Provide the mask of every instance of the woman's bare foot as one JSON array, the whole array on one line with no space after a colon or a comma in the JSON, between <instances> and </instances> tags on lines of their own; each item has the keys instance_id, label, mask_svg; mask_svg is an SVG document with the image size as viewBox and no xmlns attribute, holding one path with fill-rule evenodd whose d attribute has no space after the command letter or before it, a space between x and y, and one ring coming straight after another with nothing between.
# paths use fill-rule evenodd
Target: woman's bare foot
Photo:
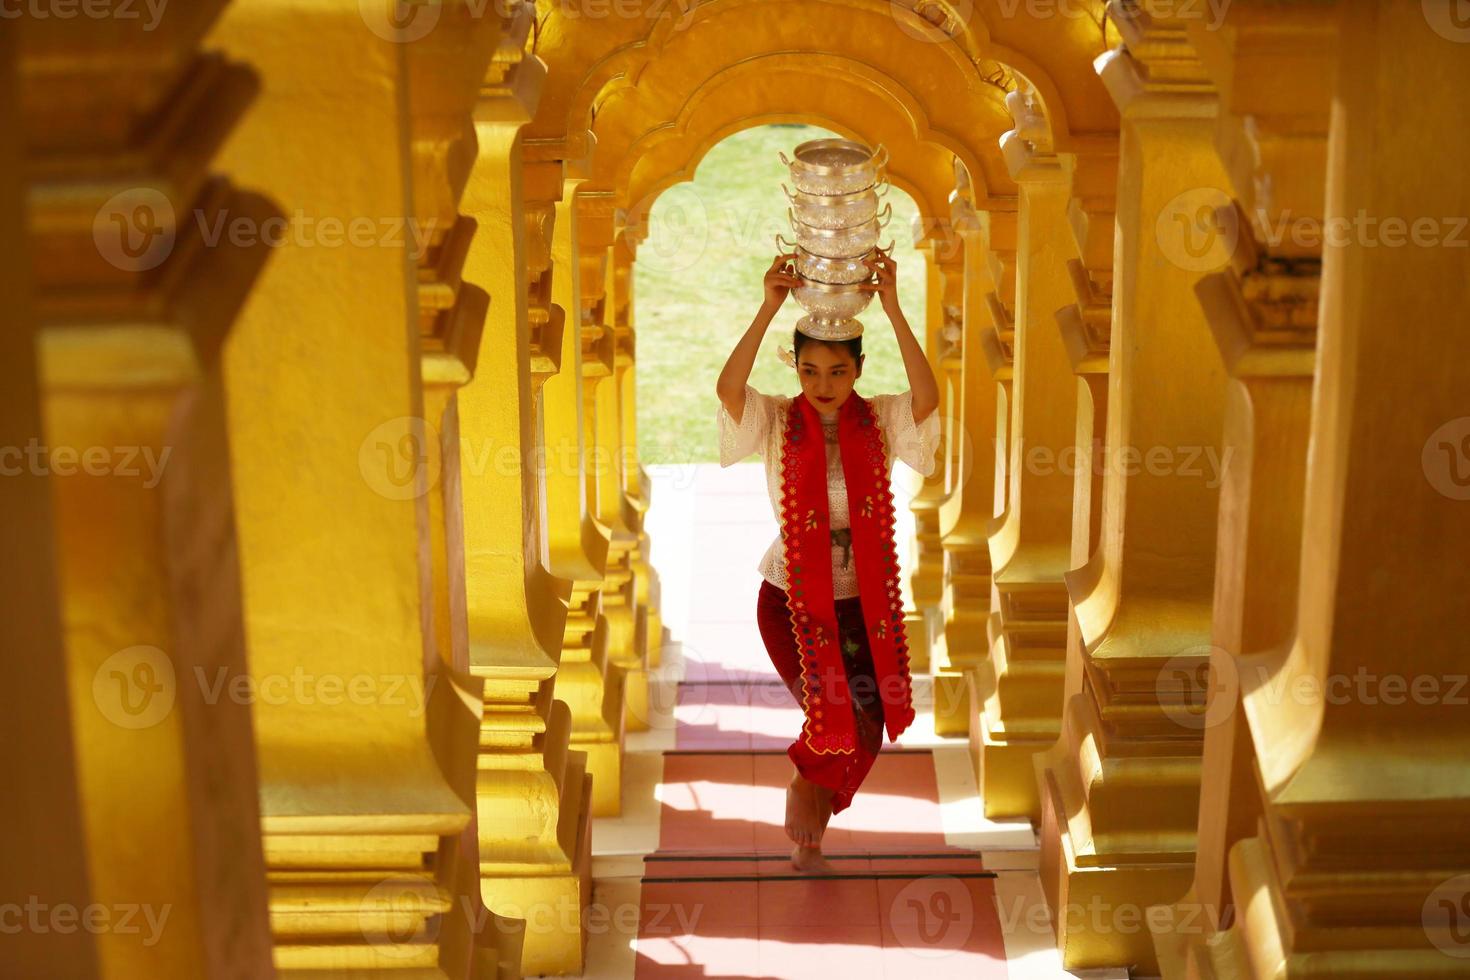
<instances>
[{"instance_id":1,"label":"woman's bare foot","mask_svg":"<svg viewBox=\"0 0 1470 980\"><path fill-rule=\"evenodd\" d=\"M809 848L798 844L793 847L791 854L791 862L794 868L802 873L821 874L827 874L835 872L835 868L823 855L819 847Z\"/></svg>"},{"instance_id":2,"label":"woman's bare foot","mask_svg":"<svg viewBox=\"0 0 1470 980\"><path fill-rule=\"evenodd\" d=\"M830 813L831 790L812 783L796 773L787 789L786 832L798 847L812 849L819 847Z\"/></svg>"}]
</instances>

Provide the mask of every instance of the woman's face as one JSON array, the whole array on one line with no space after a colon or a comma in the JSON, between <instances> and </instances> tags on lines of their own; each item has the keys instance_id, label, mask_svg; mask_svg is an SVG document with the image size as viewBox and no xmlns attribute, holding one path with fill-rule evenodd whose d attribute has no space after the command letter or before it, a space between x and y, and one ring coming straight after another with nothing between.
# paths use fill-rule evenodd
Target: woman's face
<instances>
[{"instance_id":1,"label":"woman's face","mask_svg":"<svg viewBox=\"0 0 1470 980\"><path fill-rule=\"evenodd\" d=\"M840 408L852 392L854 384L861 373L861 359L855 361L846 347L806 341L801 348L796 369L804 396L822 413L830 413Z\"/></svg>"}]
</instances>

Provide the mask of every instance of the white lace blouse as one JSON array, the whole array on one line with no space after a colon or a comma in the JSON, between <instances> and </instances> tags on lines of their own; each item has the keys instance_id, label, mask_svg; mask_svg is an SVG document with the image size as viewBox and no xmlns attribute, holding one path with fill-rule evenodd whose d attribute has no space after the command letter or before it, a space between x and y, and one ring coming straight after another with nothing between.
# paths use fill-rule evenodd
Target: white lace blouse
<instances>
[{"instance_id":1,"label":"white lace blouse","mask_svg":"<svg viewBox=\"0 0 1470 980\"><path fill-rule=\"evenodd\" d=\"M763 457L767 488L773 514L779 522L781 482L781 448L784 435L785 415L792 396L764 394L746 384L743 418L737 423L720 402L717 409L721 467L726 467L756 452ZM867 397L885 437L889 475L895 458L901 459L922 476L932 475L940 430L939 411L932 411L921 424L914 421L911 390L896 394L880 394ZM829 522L832 531L850 528L847 492L836 435L838 412L819 413L827 439ZM851 545L834 542L832 548L834 598L846 598L858 595ZM779 532L761 559L759 570L765 579L783 590L787 587L783 544Z\"/></svg>"}]
</instances>

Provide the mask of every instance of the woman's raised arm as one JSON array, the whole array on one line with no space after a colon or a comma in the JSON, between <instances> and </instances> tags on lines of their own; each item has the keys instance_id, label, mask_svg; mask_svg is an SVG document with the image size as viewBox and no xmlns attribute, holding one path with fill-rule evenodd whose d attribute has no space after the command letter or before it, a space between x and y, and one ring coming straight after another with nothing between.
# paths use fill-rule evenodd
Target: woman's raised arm
<instances>
[{"instance_id":1,"label":"woman's raised arm","mask_svg":"<svg viewBox=\"0 0 1470 980\"><path fill-rule=\"evenodd\" d=\"M776 256L764 277L764 300L748 329L737 343L720 373L716 387L717 395L731 417L738 423L743 417L746 384L766 330L791 289L801 283L789 264L795 253L781 253Z\"/></svg>"}]
</instances>

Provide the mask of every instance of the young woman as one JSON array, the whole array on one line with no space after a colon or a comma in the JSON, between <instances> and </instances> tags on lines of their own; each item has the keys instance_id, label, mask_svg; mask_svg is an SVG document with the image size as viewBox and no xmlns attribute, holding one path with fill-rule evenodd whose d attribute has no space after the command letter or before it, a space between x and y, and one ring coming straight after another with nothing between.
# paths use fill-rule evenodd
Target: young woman
<instances>
[{"instance_id":1,"label":"young woman","mask_svg":"<svg viewBox=\"0 0 1470 980\"><path fill-rule=\"evenodd\" d=\"M763 455L768 492L781 529L759 564L764 580L757 598L757 620L765 646L781 678L803 709L803 729L787 753L796 770L787 791L786 830L793 843L792 864L802 871L831 871L819 848L829 817L847 807L880 750L884 728L893 741L913 718L894 534L891 467L897 457L924 476L932 474L939 431L937 381L897 302L896 261L882 253L868 260L878 279L864 288L877 293L896 333L911 390L863 398L853 388L863 369L862 337L829 342L795 333L793 361L802 392L796 397L762 394L746 382L769 323L799 279L791 267L792 253L778 255L764 276L765 301L723 368L717 384L721 466L727 466L757 451Z\"/></svg>"}]
</instances>

